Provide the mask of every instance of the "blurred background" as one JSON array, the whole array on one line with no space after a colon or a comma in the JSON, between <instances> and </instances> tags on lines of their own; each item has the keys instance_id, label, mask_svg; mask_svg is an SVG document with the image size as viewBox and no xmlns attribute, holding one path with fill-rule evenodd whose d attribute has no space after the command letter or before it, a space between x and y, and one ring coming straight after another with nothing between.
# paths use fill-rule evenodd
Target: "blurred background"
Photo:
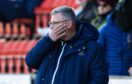
<instances>
[{"instance_id":1,"label":"blurred background","mask_svg":"<svg viewBox=\"0 0 132 84\"><path fill-rule=\"evenodd\" d=\"M114 2L111 0L106 4L110 5L108 7L104 5L104 7L107 7L107 8L104 9L98 6L99 4L103 4L97 0L0 0L0 84L34 84L34 81L37 71L33 69L28 68L26 64L25 63L25 56L28 51L35 45L40 38L48 33L48 27L49 27L48 23L50 19L50 12L53 8L64 5L72 7L75 9L75 13L78 19L85 22L90 23L98 29L104 24L106 23L106 16L113 11L118 0ZM118 76L110 76L110 79L109 84L132 84L132 80L131 76L120 76L116 75Z\"/></svg>"}]
</instances>

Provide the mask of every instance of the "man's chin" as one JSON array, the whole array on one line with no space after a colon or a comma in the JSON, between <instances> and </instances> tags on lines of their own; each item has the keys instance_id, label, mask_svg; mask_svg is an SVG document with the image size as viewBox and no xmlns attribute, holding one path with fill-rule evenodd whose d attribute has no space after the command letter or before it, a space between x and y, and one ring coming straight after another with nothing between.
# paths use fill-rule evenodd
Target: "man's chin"
<instances>
[{"instance_id":1,"label":"man's chin","mask_svg":"<svg viewBox=\"0 0 132 84\"><path fill-rule=\"evenodd\" d=\"M59 39L62 41L68 41L65 39Z\"/></svg>"},{"instance_id":2,"label":"man's chin","mask_svg":"<svg viewBox=\"0 0 132 84\"><path fill-rule=\"evenodd\" d=\"M63 37L64 38L59 39L63 41L68 41L68 39L67 39Z\"/></svg>"}]
</instances>

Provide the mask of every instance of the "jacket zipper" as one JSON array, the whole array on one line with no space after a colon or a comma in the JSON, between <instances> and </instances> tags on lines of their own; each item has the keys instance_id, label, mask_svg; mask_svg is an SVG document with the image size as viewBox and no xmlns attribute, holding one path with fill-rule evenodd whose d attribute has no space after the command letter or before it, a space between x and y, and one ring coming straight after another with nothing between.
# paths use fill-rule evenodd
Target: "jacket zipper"
<instances>
[{"instance_id":1,"label":"jacket zipper","mask_svg":"<svg viewBox=\"0 0 132 84\"><path fill-rule=\"evenodd\" d=\"M55 77L58 70L61 58L64 51L64 49L66 45L65 43L62 49L58 59L56 68L53 75L51 84L54 84Z\"/></svg>"}]
</instances>

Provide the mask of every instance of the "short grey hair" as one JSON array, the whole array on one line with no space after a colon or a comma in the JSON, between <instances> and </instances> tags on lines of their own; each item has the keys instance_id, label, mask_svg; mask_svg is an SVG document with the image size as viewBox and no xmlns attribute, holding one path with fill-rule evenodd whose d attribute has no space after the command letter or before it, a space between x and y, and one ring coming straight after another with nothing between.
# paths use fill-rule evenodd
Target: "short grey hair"
<instances>
[{"instance_id":1,"label":"short grey hair","mask_svg":"<svg viewBox=\"0 0 132 84\"><path fill-rule=\"evenodd\" d=\"M51 11L51 15L57 14L58 13L62 13L63 14L65 18L72 20L76 21L74 20L76 20L76 16L73 10L73 8L66 6L59 6L61 7L57 7Z\"/></svg>"}]
</instances>

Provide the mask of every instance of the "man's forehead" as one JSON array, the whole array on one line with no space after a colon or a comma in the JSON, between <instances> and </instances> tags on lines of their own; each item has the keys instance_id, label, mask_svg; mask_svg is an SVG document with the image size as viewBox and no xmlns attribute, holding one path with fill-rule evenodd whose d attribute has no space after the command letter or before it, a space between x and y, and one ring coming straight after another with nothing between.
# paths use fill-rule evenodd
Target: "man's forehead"
<instances>
[{"instance_id":1,"label":"man's forehead","mask_svg":"<svg viewBox=\"0 0 132 84\"><path fill-rule=\"evenodd\" d=\"M62 13L56 13L58 14L51 15L51 21L62 21L64 19Z\"/></svg>"}]
</instances>

